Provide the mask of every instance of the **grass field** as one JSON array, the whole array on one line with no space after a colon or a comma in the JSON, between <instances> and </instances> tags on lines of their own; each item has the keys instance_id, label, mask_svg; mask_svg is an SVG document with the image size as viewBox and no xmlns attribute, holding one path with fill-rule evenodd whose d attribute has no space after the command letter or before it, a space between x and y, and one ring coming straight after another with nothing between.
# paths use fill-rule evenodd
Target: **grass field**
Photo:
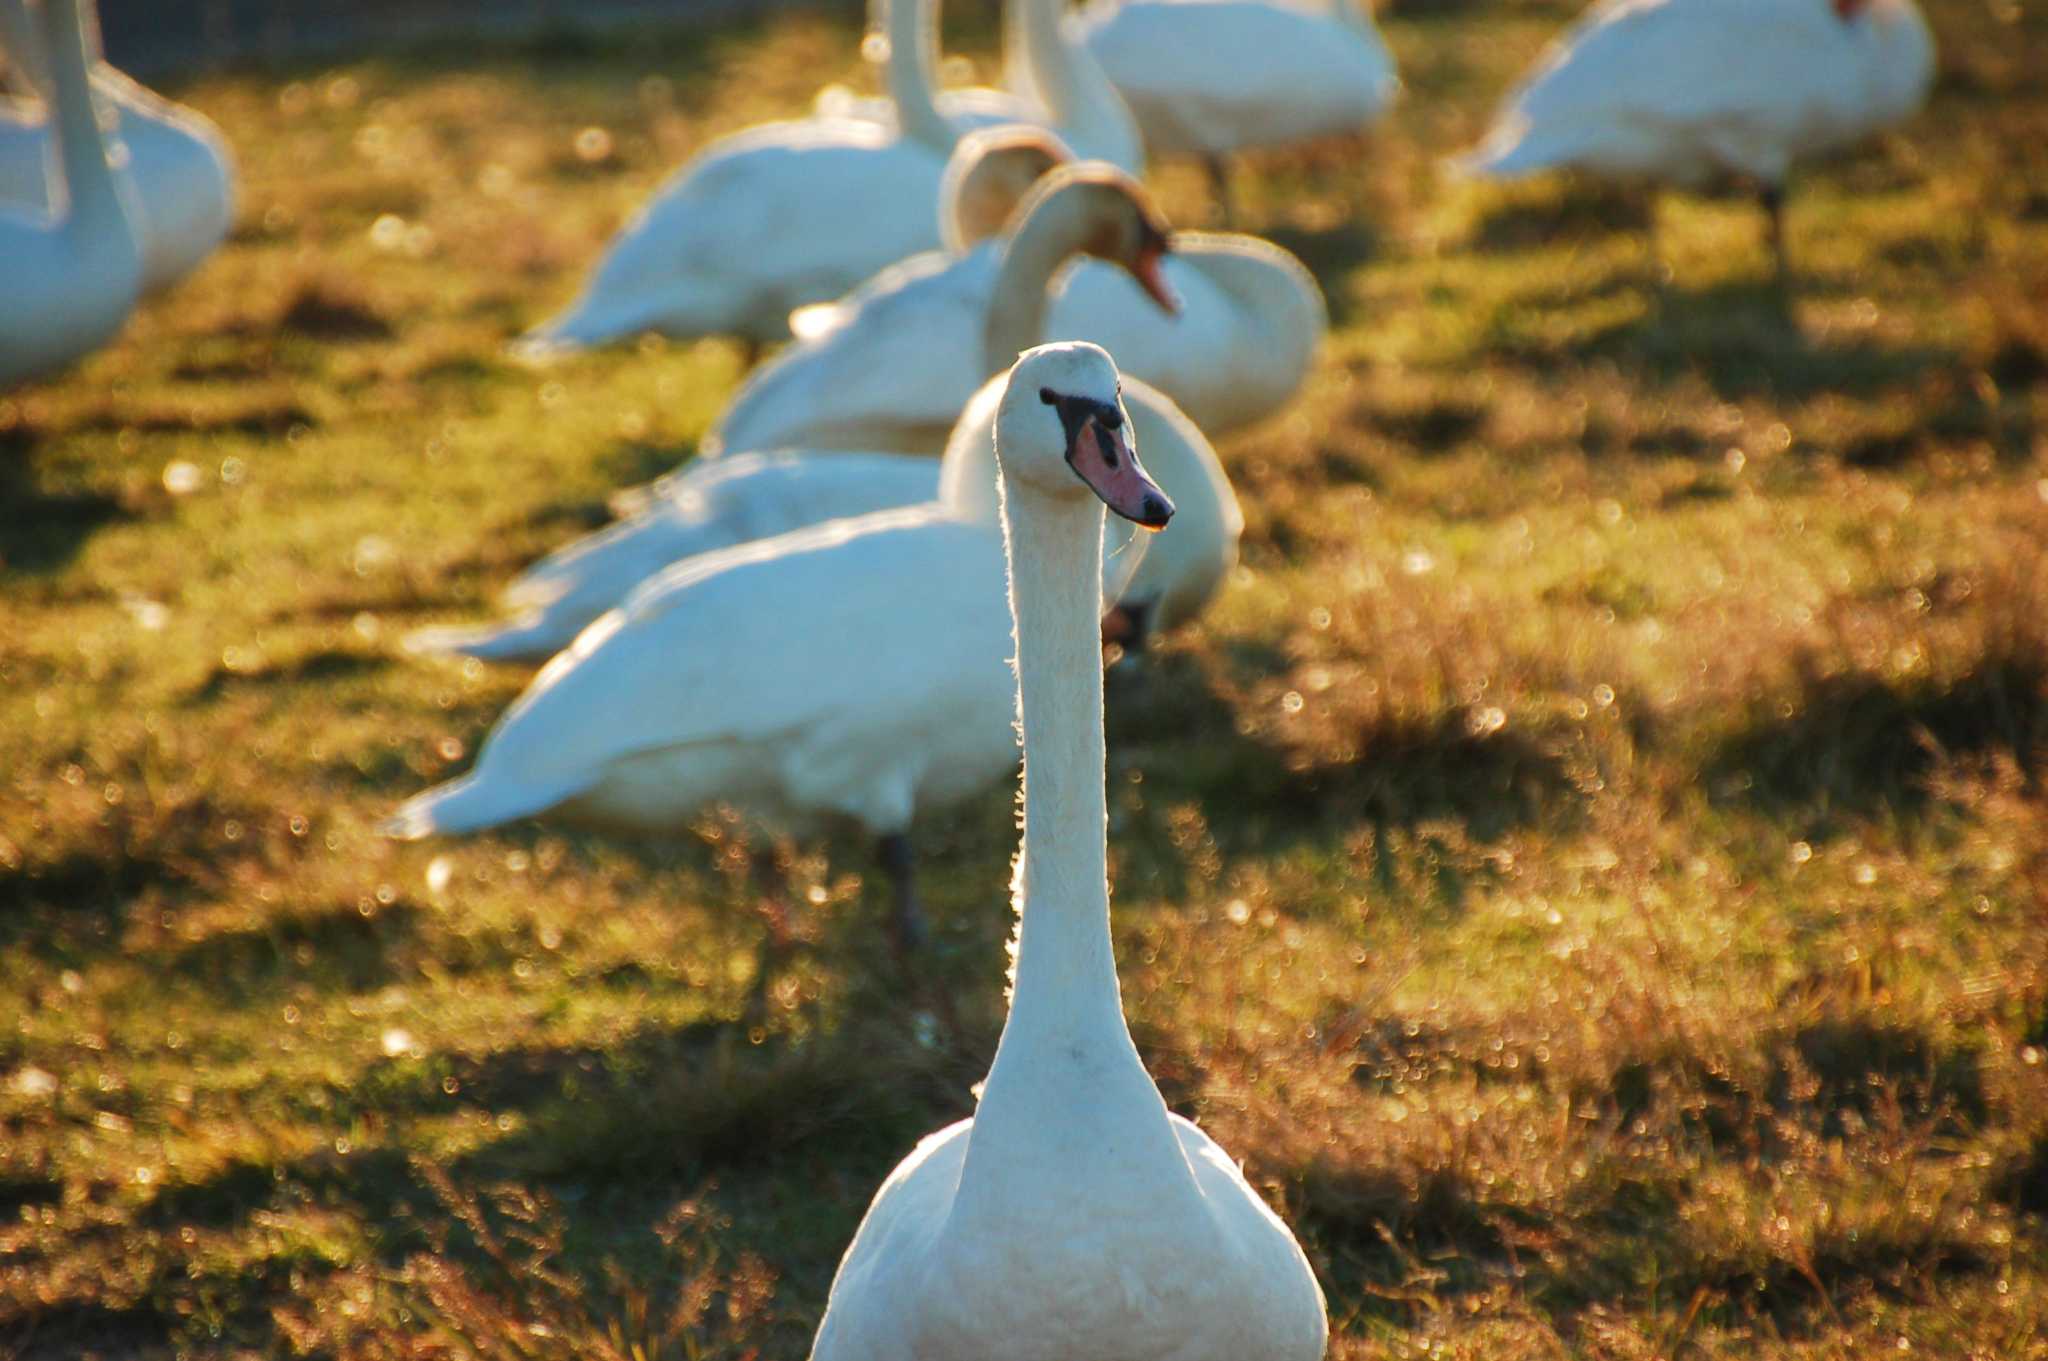
<instances>
[{"instance_id":1,"label":"grass field","mask_svg":"<svg viewBox=\"0 0 2048 1361\"><path fill-rule=\"evenodd\" d=\"M1641 199L1554 184L1481 191L1438 174L1571 6L1408 0L1383 18L1409 97L1372 139L1255 162L1238 181L1249 224L1302 254L1327 289L1336 330L1298 405L1222 448L1249 513L1244 566L1204 624L1111 676L1112 850L1126 1007L1167 1098L1234 1150L1299 1233L1328 1291L1339 1358L2048 1357L2048 81L2048 12L2003 0L1936 3L1943 67L1933 106L1902 134L1809 172L1793 200L1798 303L1778 304L1752 204L1678 197L1660 208L1673 282L1649 284ZM733 30L414 51L329 69L224 73L175 91L219 120L241 156L245 200L229 247L72 374L0 400L0 1355L138 1356L800 1358L843 1245L879 1179L922 1131L967 1112L1000 1026L1011 805L1005 789L925 831L936 947L907 984L880 941L883 896L859 842L791 848L807 911L793 959L766 952L741 830L716 821L657 846L523 827L465 842L396 848L371 829L401 797L462 768L524 675L403 657L407 628L477 617L520 565L601 520L605 494L685 459L740 375L735 346L645 344L536 373L505 361L501 342L566 300L602 242L669 169L714 135L804 107L821 79L857 80L858 16L844 5ZM987 7L960 5L948 41L991 75ZM1200 177L1169 165L1154 178L1177 221L1201 221Z\"/></svg>"}]
</instances>

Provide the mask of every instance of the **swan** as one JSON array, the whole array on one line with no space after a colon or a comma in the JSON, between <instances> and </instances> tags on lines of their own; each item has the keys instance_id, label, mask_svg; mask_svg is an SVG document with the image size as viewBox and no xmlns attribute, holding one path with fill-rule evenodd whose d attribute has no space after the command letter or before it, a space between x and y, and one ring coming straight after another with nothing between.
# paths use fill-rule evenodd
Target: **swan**
<instances>
[{"instance_id":1,"label":"swan","mask_svg":"<svg viewBox=\"0 0 2048 1361\"><path fill-rule=\"evenodd\" d=\"M113 132L127 148L126 172L133 189L143 261L143 293L154 293L169 287L208 257L226 237L234 212L233 156L218 127L202 114L161 97L100 60L94 44L92 85L100 103L114 112ZM53 208L47 171L51 150L51 123L24 107L0 113L0 200L27 204L48 211ZM14 71L48 104L51 91L50 75L36 59L25 15L18 5L0 5L0 44L12 55ZM88 34L97 35L96 5L87 5Z\"/></svg>"},{"instance_id":2,"label":"swan","mask_svg":"<svg viewBox=\"0 0 2048 1361\"><path fill-rule=\"evenodd\" d=\"M1165 283L1181 304L1176 315L1134 306L1136 285L1129 274L1093 260L1076 261L1054 281L1044 335L1091 340L1121 357L1120 366L1169 394L1202 429L1224 433L1255 424L1287 404L1305 381L1328 326L1325 302L1312 274L1293 256L1270 242L1239 234L1179 232L1161 266ZM974 300L958 284L981 288L1004 248L999 240L982 245L980 258L967 258L1021 180L1019 172L1032 164L1072 159L1058 141L1032 128L987 129L963 138L948 165L948 185L957 189L942 226L952 257L930 252L888 269L838 302L801 309L790 321L800 343L754 377L713 435L734 447L764 447L838 425L830 394L833 374L867 343L875 327L896 329L898 343L921 344L936 358L960 353L946 332L946 314ZM924 444L931 435L890 432L882 438ZM988 357L989 372L1000 370L1009 352ZM810 365L822 365L823 377L798 378ZM983 171L987 161L998 159L1001 173Z\"/></svg>"},{"instance_id":3,"label":"swan","mask_svg":"<svg viewBox=\"0 0 2048 1361\"><path fill-rule=\"evenodd\" d=\"M1321 295L1308 271L1278 247L1246 237L1198 234L1161 235L1154 277L1086 262L1063 274L1088 210L1080 186L1116 187L1157 220L1140 186L1108 166L1084 164L1056 169L1017 209L1007 234L954 258L933 252L898 264L827 310L807 309L795 320L805 336L752 375L707 438L708 449L758 449L831 442L918 452L942 446L966 397L990 374L1002 371L1020 347L1049 335L1120 344L1126 370L1165 392L1204 429L1237 429L1278 410L1302 383L1327 325ZM1178 313L1135 307L1141 288L1179 301ZM986 132L964 139L954 161L974 155Z\"/></svg>"},{"instance_id":4,"label":"swan","mask_svg":"<svg viewBox=\"0 0 2048 1361\"><path fill-rule=\"evenodd\" d=\"M927 1136L883 1183L838 1267L811 1361L1071 1361L1075 1358L1171 1358L1175 1361L1320 1361L1328 1338L1324 1298L1307 1260L1286 1226L1249 1186L1234 1160L1194 1124L1169 1112L1137 1053L1122 1012L1109 920L1102 675L1094 660L1101 508L1087 493L1102 489L1087 467L1114 449L1134 480L1144 476L1117 446L1117 372L1107 355L1089 344L1062 344L1029 351L1011 371L996 428L1015 645L1015 692L1024 752L1022 843L1011 890L1018 916L1009 1014L974 1116Z\"/></svg>"},{"instance_id":5,"label":"swan","mask_svg":"<svg viewBox=\"0 0 2048 1361\"><path fill-rule=\"evenodd\" d=\"M416 652L459 652L493 661L538 661L553 654L655 572L680 559L844 516L954 496L948 488L969 479L994 487L991 431L1000 380L993 380L963 404L941 459L889 453L827 452L846 443L703 458L630 498L620 521L549 556L514 582L500 600L513 619L497 627L423 629L406 642ZM1213 449L1194 426L1159 395L1131 384L1136 429L1182 512L1174 537L1147 553L1122 591L1108 632L1128 647L1141 646L1149 632L1174 627L1197 613L1220 587L1235 559L1243 517ZM1135 273L1151 269L1159 237L1143 207L1117 175L1107 180L1083 176L1061 191L1068 248L1085 240ZM1036 308L1025 303L992 316L985 343L994 369L1039 337L1043 313L1041 285ZM1128 305L1150 308L1134 290Z\"/></svg>"},{"instance_id":6,"label":"swan","mask_svg":"<svg viewBox=\"0 0 2048 1361\"><path fill-rule=\"evenodd\" d=\"M837 521L677 562L639 587L552 660L487 736L470 773L407 801L382 827L398 839L467 832L542 813L605 827L671 830L716 801L792 835L812 835L834 821L851 821L879 840L880 860L895 880L897 942L913 945L921 933L907 836L918 809L968 798L1011 769L1016 759L1008 669L1008 623L1001 608L1003 554L995 478L959 476L939 501ZM1070 439L1074 464L1133 522L1157 527L1172 506L1138 470L1109 416L1091 411Z\"/></svg>"},{"instance_id":7,"label":"swan","mask_svg":"<svg viewBox=\"0 0 2048 1361\"><path fill-rule=\"evenodd\" d=\"M1106 161L1134 174L1144 167L1145 144L1140 127L1095 58L1064 35L1060 24L1065 0L1008 0L1003 17L1005 61L1024 75L1026 94L985 88L941 91L932 98L939 115L959 134L1013 123L1047 126L1087 159ZM893 125L897 119L893 102L886 98L855 98L841 85L821 90L815 106L819 112ZM936 85L936 41L929 37L915 48L920 83L928 90Z\"/></svg>"},{"instance_id":8,"label":"swan","mask_svg":"<svg viewBox=\"0 0 2048 1361\"><path fill-rule=\"evenodd\" d=\"M714 142L673 175L609 245L584 290L565 312L528 332L512 349L521 358L538 359L652 331L683 339L730 333L754 346L787 338L791 309L837 296L884 266L939 243L933 215L941 178L957 134L937 113L912 54L929 27L924 12L934 0L871 0L889 42L888 84L901 126L824 117L764 124Z\"/></svg>"},{"instance_id":9,"label":"swan","mask_svg":"<svg viewBox=\"0 0 2048 1361\"><path fill-rule=\"evenodd\" d=\"M1783 193L1791 164L1803 157L1854 141L1905 119L1923 104L1935 73L1933 40L1913 0L1600 0L1550 46L1507 101L1479 146L1452 165L1468 174L1503 179L1567 166L1610 176L1643 177L1693 188L1725 174L1746 177L1759 186L1779 278L1787 277Z\"/></svg>"},{"instance_id":10,"label":"swan","mask_svg":"<svg viewBox=\"0 0 2048 1361\"><path fill-rule=\"evenodd\" d=\"M1074 35L1094 56L1135 117L1149 155L1191 154L1203 158L1229 221L1231 204L1224 157L1241 150L1286 145L1359 130L1378 120L1401 90L1393 60L1361 0L1329 0L1326 14L1270 0L1107 0L1077 16Z\"/></svg>"},{"instance_id":11,"label":"swan","mask_svg":"<svg viewBox=\"0 0 2048 1361\"><path fill-rule=\"evenodd\" d=\"M110 340L119 330L137 299L143 270L129 189L102 131L89 78L90 46L78 0L43 0L38 18L31 18L20 0L0 0L0 9L11 10L8 34L42 49L51 75L52 113L60 178L50 199L63 205L59 214L0 207L0 357L0 388L58 369Z\"/></svg>"}]
</instances>

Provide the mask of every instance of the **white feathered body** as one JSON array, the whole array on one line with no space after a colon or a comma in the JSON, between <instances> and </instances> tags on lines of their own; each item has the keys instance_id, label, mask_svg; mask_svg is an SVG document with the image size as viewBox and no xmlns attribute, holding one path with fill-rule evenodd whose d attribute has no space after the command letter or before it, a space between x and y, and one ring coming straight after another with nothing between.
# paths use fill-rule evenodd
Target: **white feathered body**
<instances>
[{"instance_id":1,"label":"white feathered body","mask_svg":"<svg viewBox=\"0 0 2048 1361\"><path fill-rule=\"evenodd\" d=\"M887 265L939 244L934 209L944 168L944 153L870 122L809 120L765 125L717 142L673 177L610 244L584 291L566 312L527 337L531 350L586 346L650 331L683 338L726 333L765 342L787 338L790 310L836 297Z\"/></svg>"},{"instance_id":2,"label":"white feathered body","mask_svg":"<svg viewBox=\"0 0 2048 1361\"><path fill-rule=\"evenodd\" d=\"M830 521L935 500L939 467L928 457L854 452L781 451L696 462L645 490L640 507L612 524L549 555L517 578L500 596L500 606L515 619L499 627L428 629L407 640L412 651L457 651L492 661L542 661L569 645L585 627L626 599L635 588L675 562Z\"/></svg>"},{"instance_id":3,"label":"white feathered body","mask_svg":"<svg viewBox=\"0 0 2048 1361\"><path fill-rule=\"evenodd\" d=\"M1013 1194L962 1207L956 1196L977 1120L964 1120L926 1137L881 1187L838 1269L833 1297L859 1303L828 1310L812 1353L814 1361L1070 1361L1079 1356L1101 1361L1320 1361L1326 1344L1322 1294L1297 1244L1224 1151L1192 1122L1168 1115L1173 1143L1162 1149L1089 1119L1092 1106L1070 1094L1038 1109L1038 1149L1013 1150ZM1113 1358L1098 1350L1106 1337L1126 1344ZM1222 1283L1250 1281L1274 1289L1218 1289ZM1032 1249L1049 1241L1061 1245L1057 1254ZM1177 1222L1161 1223L1162 1206L1177 1213Z\"/></svg>"},{"instance_id":4,"label":"white feathered body","mask_svg":"<svg viewBox=\"0 0 2048 1361\"><path fill-rule=\"evenodd\" d=\"M1150 154L1224 154L1247 149L1286 145L1359 130L1379 119L1401 88L1390 54L1369 21L1346 22L1327 12L1265 0L1115 0L1079 15L1077 31L1132 111Z\"/></svg>"},{"instance_id":5,"label":"white feathered body","mask_svg":"<svg viewBox=\"0 0 2048 1361\"><path fill-rule=\"evenodd\" d=\"M232 154L218 127L199 113L161 97L104 63L93 74L93 88L103 107L114 111L113 132L129 151L126 167L142 250L144 292L167 288L202 262L220 245L232 223L235 198ZM48 120L26 102L10 101L11 107L0 109L0 200L43 211L52 211L50 168L56 156Z\"/></svg>"},{"instance_id":6,"label":"white feathered body","mask_svg":"<svg viewBox=\"0 0 2048 1361\"><path fill-rule=\"evenodd\" d=\"M1830 0L1601 0L1552 46L1508 101L1488 137L1460 164L1475 173L1505 177L1570 166L1615 176L1642 176L1693 186L1730 173L1781 184L1793 161L1873 134L1906 118L1923 103L1934 76L1934 43L1912 0L1869 0L1844 17Z\"/></svg>"},{"instance_id":7,"label":"white feathered body","mask_svg":"<svg viewBox=\"0 0 2048 1361\"><path fill-rule=\"evenodd\" d=\"M919 808L965 798L1013 769L1016 757L1000 531L929 505L846 520L686 560L644 584L549 664L488 737L470 774L411 800L391 821L396 835L463 832L541 813L612 827L673 830L714 802L730 805L775 828L803 835L845 818L878 835L903 831Z\"/></svg>"}]
</instances>

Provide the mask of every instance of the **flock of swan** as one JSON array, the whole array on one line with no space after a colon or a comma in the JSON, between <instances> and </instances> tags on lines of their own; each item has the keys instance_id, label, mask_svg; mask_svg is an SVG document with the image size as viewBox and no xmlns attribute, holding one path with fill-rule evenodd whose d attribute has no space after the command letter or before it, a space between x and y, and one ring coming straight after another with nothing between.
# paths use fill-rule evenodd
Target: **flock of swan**
<instances>
[{"instance_id":1,"label":"flock of swan","mask_svg":"<svg viewBox=\"0 0 2048 1361\"><path fill-rule=\"evenodd\" d=\"M411 650L544 665L462 776L405 802L384 829L400 839L469 832L532 816L669 831L718 802L794 836L849 822L875 838L893 885L895 941L912 950L925 934L908 837L917 818L988 789L1024 762L1023 840L1013 887L1017 927L1010 1013L974 1118L927 1137L883 1185L841 1264L813 1353L818 1358L1321 1356L1327 1335L1323 1297L1301 1249L1226 1154L1162 1103L1124 1024L1108 924L1101 647L1105 635L1133 647L1200 614L1234 566L1243 517L1211 438L1253 425L1285 406L1308 376L1328 322L1317 283L1293 256L1254 236L1170 229L1140 181L1146 154L1202 157L1227 211L1228 155L1368 126L1400 90L1390 56L1359 0L1109 0L1070 16L1064 0L1008 0L1005 88L935 92L934 0L875 0L887 95L822 91L811 116L746 131L706 147L618 234L570 308L516 343L531 360L653 332L787 344L753 372L689 466L620 498L616 522L540 561L505 590L501 623L417 632ZM1928 92L1933 44L1911 0L1598 0L1514 92L1464 171L1507 176L1560 167L1689 183L1735 173L1762 187L1782 260L1781 191L1793 161L1904 118ZM13 103L0 115L0 386L47 374L108 341L141 294L171 286L220 244L233 212L232 162L216 129L100 62L90 0L0 0Z\"/></svg>"}]
</instances>

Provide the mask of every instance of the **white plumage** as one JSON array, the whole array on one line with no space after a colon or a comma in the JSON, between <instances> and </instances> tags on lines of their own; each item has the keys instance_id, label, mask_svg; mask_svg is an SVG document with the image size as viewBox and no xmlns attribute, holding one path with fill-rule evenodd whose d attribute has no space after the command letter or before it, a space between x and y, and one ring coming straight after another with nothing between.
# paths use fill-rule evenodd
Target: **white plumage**
<instances>
[{"instance_id":1,"label":"white plumage","mask_svg":"<svg viewBox=\"0 0 2048 1361\"><path fill-rule=\"evenodd\" d=\"M1077 30L1137 119L1148 151L1154 155L1187 154L1214 157L1249 149L1282 146L1363 129L1382 115L1401 89L1392 59L1371 18L1355 0L1330 0L1326 9L1263 0L1108 0L1079 15Z\"/></svg>"},{"instance_id":2,"label":"white plumage","mask_svg":"<svg viewBox=\"0 0 2048 1361\"><path fill-rule=\"evenodd\" d=\"M23 0L0 0L0 8L12 8L11 41L42 45L53 87L52 114L59 178L50 197L59 206L54 215L28 205L0 207L0 387L50 372L104 344L117 333L135 303L142 280L142 256L134 225L136 213L131 187L115 166L95 109L89 76L90 46L76 0L43 0L38 21L20 8Z\"/></svg>"},{"instance_id":3,"label":"white plumage","mask_svg":"<svg viewBox=\"0 0 2048 1361\"><path fill-rule=\"evenodd\" d=\"M232 223L234 204L233 156L216 124L195 111L159 96L94 56L91 83L99 102L114 113L111 132L127 149L126 175L134 190L135 228L142 248L144 293L166 289L206 259L220 244ZM62 201L51 194L50 167L55 155L52 123L24 102L0 111L0 199L52 212ZM51 77L37 58L25 13L18 4L0 5L0 35L15 70L49 105ZM96 23L87 22L88 38L98 31Z\"/></svg>"},{"instance_id":4,"label":"white plumage","mask_svg":"<svg viewBox=\"0 0 2048 1361\"><path fill-rule=\"evenodd\" d=\"M1013 889L1020 918L1010 1013L975 1116L927 1137L882 1185L841 1263L812 1353L814 1361L1072 1361L1076 1358L1146 1357L1190 1361L1316 1361L1328 1333L1321 1291L1300 1248L1227 1155L1192 1123L1169 1114L1133 1045L1122 1013L1108 919L1101 673L1094 663L1100 510L1062 462L1062 422L1034 393L1116 405L1116 367L1094 346L1056 345L1026 353L1009 378L997 425L1025 768L1023 839Z\"/></svg>"},{"instance_id":5,"label":"white plumage","mask_svg":"<svg viewBox=\"0 0 2048 1361\"><path fill-rule=\"evenodd\" d=\"M1729 174L1755 180L1763 192L1782 275L1785 266L1781 190L1792 165L1801 158L1849 143L1904 120L1924 102L1935 72L1932 37L1912 0L1600 0L1551 46L1510 97L1480 145L1455 164L1470 174L1507 178L1561 167L1696 186Z\"/></svg>"},{"instance_id":6,"label":"white plumage","mask_svg":"<svg viewBox=\"0 0 2048 1361\"><path fill-rule=\"evenodd\" d=\"M937 246L936 207L943 168L957 135L935 110L918 61L907 59L929 28L923 11L933 0L871 0L892 47L887 73L898 123L822 118L765 124L715 142L675 174L609 245L588 284L566 312L528 333L516 350L534 358L652 331L682 338L728 333L758 343L785 339L792 309L834 297L895 260Z\"/></svg>"}]
</instances>

